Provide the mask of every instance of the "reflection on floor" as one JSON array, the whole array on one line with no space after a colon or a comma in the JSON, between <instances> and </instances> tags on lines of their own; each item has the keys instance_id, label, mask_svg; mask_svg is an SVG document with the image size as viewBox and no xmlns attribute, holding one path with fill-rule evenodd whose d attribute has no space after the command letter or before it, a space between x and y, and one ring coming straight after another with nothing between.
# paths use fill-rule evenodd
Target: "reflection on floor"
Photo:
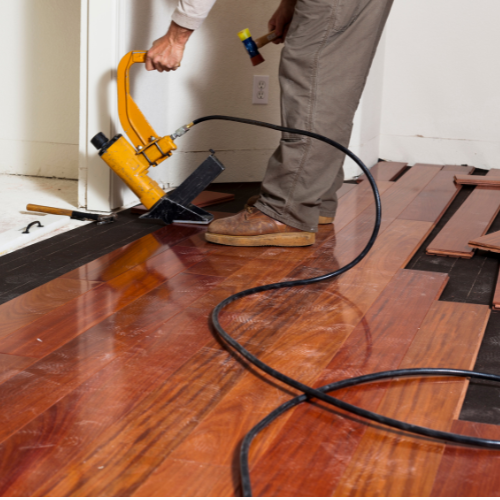
<instances>
[{"instance_id":1,"label":"reflection on floor","mask_svg":"<svg viewBox=\"0 0 500 500\"><path fill-rule=\"evenodd\" d=\"M211 496L239 494L238 449L244 434L274 408L291 398L293 392L243 365L215 339L207 317L215 304L236 291L268 282L315 276L348 263L365 245L373 227L374 211L369 185L366 181L344 190L334 226L321 226L315 246L304 248L231 248L205 243L202 228L179 225L164 227L76 269L0 306L1 495ZM316 386L351 376L404 367L472 368L491 311L487 305L438 301L448 280L447 273L404 269L457 193L454 189L434 190L433 181L442 168L432 165L416 165L395 182L379 180L384 210L381 234L371 253L359 266L335 280L313 286L270 292L231 304L222 314L222 324L245 346L272 366L306 383ZM255 442L250 456L254 495L367 496L492 495L500 489L500 479L493 469L500 459L500 452L465 449L384 429L314 402L301 405L266 429ZM411 379L336 391L336 396L359 406L421 425L498 439L498 427L457 420L468 382L463 380ZM490 469L486 481L480 471Z\"/></svg>"}]
</instances>

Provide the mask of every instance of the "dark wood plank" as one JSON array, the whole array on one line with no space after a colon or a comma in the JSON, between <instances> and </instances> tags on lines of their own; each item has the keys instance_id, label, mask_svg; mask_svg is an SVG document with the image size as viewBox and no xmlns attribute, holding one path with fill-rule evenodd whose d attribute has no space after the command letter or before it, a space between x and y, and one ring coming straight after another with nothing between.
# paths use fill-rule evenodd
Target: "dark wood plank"
<instances>
[{"instance_id":1,"label":"dark wood plank","mask_svg":"<svg viewBox=\"0 0 500 500\"><path fill-rule=\"evenodd\" d=\"M436 176L402 213L398 216L401 219L426 221L437 223L448 208L459 192L461 188L454 183L454 177L456 174L457 170L446 170L442 169ZM474 167L455 167L456 169L461 168L464 173L470 171Z\"/></svg>"},{"instance_id":2,"label":"dark wood plank","mask_svg":"<svg viewBox=\"0 0 500 500\"><path fill-rule=\"evenodd\" d=\"M169 250L157 255L141 266L137 266L81 296L77 297L66 304L41 317L38 321L21 328L4 337L0 342L0 350L5 353L21 356L41 358L63 345L80 334L162 284L203 259L204 253L198 250L178 247L174 250Z\"/></svg>"},{"instance_id":3,"label":"dark wood plank","mask_svg":"<svg viewBox=\"0 0 500 500\"><path fill-rule=\"evenodd\" d=\"M100 282L96 282L73 279L58 278L35 289L4 304L0 305L0 338L4 337L14 331L35 321L45 314L50 312L67 303L76 297L79 297L100 284Z\"/></svg>"},{"instance_id":4,"label":"dark wood plank","mask_svg":"<svg viewBox=\"0 0 500 500\"><path fill-rule=\"evenodd\" d=\"M262 496L294 496L306 494L310 496L325 496L331 494L354 452L356 446L366 429L365 425L349 418L343 418L342 413L313 404L301 406L294 411L286 425L270 445L266 454L256 463L251 463L254 482L254 494ZM435 273L415 272L404 270L398 272L384 291L372 305L361 323L357 326L316 382L315 387L353 376L397 368L402 360L432 304L439 295L447 280L447 275ZM338 391L335 396L368 409L376 410L388 386L379 384L371 384L364 387ZM273 430L267 429L258 440L266 439L267 433ZM280 460L284 456L288 457L286 461ZM315 468L309 467L314 462Z\"/></svg>"},{"instance_id":5,"label":"dark wood plank","mask_svg":"<svg viewBox=\"0 0 500 500\"><path fill-rule=\"evenodd\" d=\"M371 168L370 171L371 174L377 182L382 181L395 181L401 174L405 169L408 163L396 162L379 162ZM359 183L367 179L366 174L362 174L357 180L358 184Z\"/></svg>"},{"instance_id":6,"label":"dark wood plank","mask_svg":"<svg viewBox=\"0 0 500 500\"><path fill-rule=\"evenodd\" d=\"M500 476L497 471L500 464L500 451L475 448L450 444L446 446L444 452L431 494L434 497L440 496L453 497L497 497L500 490ZM487 439L500 440L500 426L496 426L487 424L455 420L451 427L451 432L469 436Z\"/></svg>"},{"instance_id":7,"label":"dark wood plank","mask_svg":"<svg viewBox=\"0 0 500 500\"><path fill-rule=\"evenodd\" d=\"M500 208L500 188L495 188L477 187L465 201L436 237L430 244L426 250L428 254L435 255L446 255L467 258L471 258L474 253L474 249L468 245L468 242L485 234L496 216ZM495 176L495 172L490 171L488 175Z\"/></svg>"},{"instance_id":8,"label":"dark wood plank","mask_svg":"<svg viewBox=\"0 0 500 500\"><path fill-rule=\"evenodd\" d=\"M365 433L339 482L334 492L334 496L430 496L444 447L442 443L370 425ZM402 362L399 368L420 368L427 367L469 369L473 368L490 313L489 306L470 304L435 302L430 310ZM414 378L397 381L391 383L377 411L381 414L419 425L449 432L453 419L460 410L468 381L439 378L429 379Z\"/></svg>"}]
</instances>

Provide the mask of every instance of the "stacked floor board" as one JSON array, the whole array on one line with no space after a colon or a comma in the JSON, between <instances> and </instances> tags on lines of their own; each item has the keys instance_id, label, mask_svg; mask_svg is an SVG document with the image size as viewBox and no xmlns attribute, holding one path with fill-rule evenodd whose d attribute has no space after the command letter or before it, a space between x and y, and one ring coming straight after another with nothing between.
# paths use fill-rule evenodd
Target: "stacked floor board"
<instances>
[{"instance_id":1,"label":"stacked floor board","mask_svg":"<svg viewBox=\"0 0 500 500\"><path fill-rule=\"evenodd\" d=\"M483 186L477 186L471 194L427 248L427 253L433 255L439 255L466 258L471 258L475 251L469 244L470 240L485 235L500 209L500 187ZM500 170L493 169L488 172L485 178L500 179Z\"/></svg>"},{"instance_id":2,"label":"stacked floor board","mask_svg":"<svg viewBox=\"0 0 500 500\"><path fill-rule=\"evenodd\" d=\"M375 211L368 182L343 187L334 226L320 226L315 246L302 248L232 248L205 243L204 228L178 225L165 227L7 303L0 307L0 440L1 444L0 493L4 495L210 496L239 494L238 451L242 437L268 413L295 393L238 361L214 336L207 316L216 304L234 292L265 283L316 276L348 263L365 246L373 227ZM252 352L283 372L313 386L371 372L410 367L472 368L490 312L488 306L438 301L448 279L446 274L403 269L459 191L452 178L464 168L416 164L395 181L379 180L383 206L381 233L372 251L357 267L333 281L307 287L268 292L233 303L222 313L221 324ZM497 494L500 481L493 468L500 459L500 452L462 448L386 429L311 401L284 415L258 437L249 456L255 495L481 495ZM405 379L342 390L334 395L359 406L417 424L500 439L498 427L457 421L467 385L465 380L433 379Z\"/></svg>"}]
</instances>

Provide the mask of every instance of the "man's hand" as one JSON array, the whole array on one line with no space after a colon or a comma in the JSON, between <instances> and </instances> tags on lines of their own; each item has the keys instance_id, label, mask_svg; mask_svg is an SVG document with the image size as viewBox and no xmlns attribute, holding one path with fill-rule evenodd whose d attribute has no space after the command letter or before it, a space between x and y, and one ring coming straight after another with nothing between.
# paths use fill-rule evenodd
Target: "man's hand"
<instances>
[{"instance_id":1,"label":"man's hand","mask_svg":"<svg viewBox=\"0 0 500 500\"><path fill-rule=\"evenodd\" d=\"M174 71L179 68L183 57L185 46L193 31L178 25L172 21L168 31L165 35L154 42L152 48L147 52L146 59L146 70L151 71L156 70L160 73L164 71Z\"/></svg>"},{"instance_id":2,"label":"man's hand","mask_svg":"<svg viewBox=\"0 0 500 500\"><path fill-rule=\"evenodd\" d=\"M281 4L268 22L269 31L275 30L276 37L273 41L274 44L283 43L285 39L294 14L295 7L297 0L281 0Z\"/></svg>"}]
</instances>

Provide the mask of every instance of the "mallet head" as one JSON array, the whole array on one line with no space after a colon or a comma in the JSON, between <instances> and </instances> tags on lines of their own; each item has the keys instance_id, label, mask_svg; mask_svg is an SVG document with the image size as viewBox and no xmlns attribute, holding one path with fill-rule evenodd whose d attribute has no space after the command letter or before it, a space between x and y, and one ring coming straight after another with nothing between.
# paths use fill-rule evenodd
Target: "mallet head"
<instances>
[{"instance_id":1,"label":"mallet head","mask_svg":"<svg viewBox=\"0 0 500 500\"><path fill-rule=\"evenodd\" d=\"M243 43L246 49L250 56L252 64L255 66L265 61L259 52L258 48L251 35L249 29L244 29L238 33L239 38Z\"/></svg>"}]
</instances>

